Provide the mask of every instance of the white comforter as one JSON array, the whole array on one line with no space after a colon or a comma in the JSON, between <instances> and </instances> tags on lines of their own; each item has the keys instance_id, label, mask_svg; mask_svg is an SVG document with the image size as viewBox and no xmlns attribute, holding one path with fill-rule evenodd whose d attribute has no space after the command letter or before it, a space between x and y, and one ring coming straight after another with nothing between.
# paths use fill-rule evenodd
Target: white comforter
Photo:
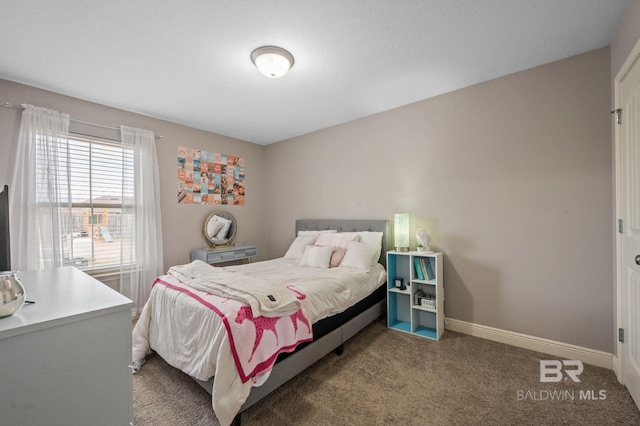
<instances>
[{"instance_id":1,"label":"white comforter","mask_svg":"<svg viewBox=\"0 0 640 426\"><path fill-rule=\"evenodd\" d=\"M222 322L216 313L188 295L157 284L153 289L133 332L133 363L139 363L153 349L169 364L198 379L205 381L213 377L212 406L222 425L229 425L249 395L253 382L242 383L236 369L227 334ZM323 269L298 266L299 261L281 258L268 261L225 268L261 277L293 284L305 293L310 303L307 314L313 323L343 311L371 293L387 279L383 265L376 265L367 273L351 268L340 268Z\"/></svg>"}]
</instances>

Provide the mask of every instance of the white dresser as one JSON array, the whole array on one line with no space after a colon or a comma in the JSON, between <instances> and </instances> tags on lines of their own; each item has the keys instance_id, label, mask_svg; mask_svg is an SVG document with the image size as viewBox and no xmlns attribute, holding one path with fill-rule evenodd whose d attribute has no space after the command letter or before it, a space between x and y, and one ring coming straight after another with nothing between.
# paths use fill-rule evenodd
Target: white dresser
<instances>
[{"instance_id":1,"label":"white dresser","mask_svg":"<svg viewBox=\"0 0 640 426\"><path fill-rule=\"evenodd\" d=\"M36 303L25 305L11 316L0 318L0 423L10 425L85 425L126 426L132 422L132 380L130 367L131 359L132 301L81 271L71 266L48 270L20 272L18 276L26 290L26 299Z\"/></svg>"}]
</instances>

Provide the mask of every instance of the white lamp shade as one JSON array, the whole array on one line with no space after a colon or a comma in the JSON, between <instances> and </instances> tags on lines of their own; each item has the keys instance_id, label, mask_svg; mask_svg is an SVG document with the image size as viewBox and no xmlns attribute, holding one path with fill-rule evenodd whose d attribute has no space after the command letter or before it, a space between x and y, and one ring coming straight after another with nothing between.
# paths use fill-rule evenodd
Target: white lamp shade
<instances>
[{"instance_id":1,"label":"white lamp shade","mask_svg":"<svg viewBox=\"0 0 640 426\"><path fill-rule=\"evenodd\" d=\"M397 251L408 251L409 247L409 214L406 213L394 214L394 235L395 247Z\"/></svg>"},{"instance_id":2,"label":"white lamp shade","mask_svg":"<svg viewBox=\"0 0 640 426\"><path fill-rule=\"evenodd\" d=\"M285 75L293 65L294 61L293 56L287 51L278 47L266 46L254 50L251 55L251 59L259 71L264 75L270 78L279 78Z\"/></svg>"}]
</instances>

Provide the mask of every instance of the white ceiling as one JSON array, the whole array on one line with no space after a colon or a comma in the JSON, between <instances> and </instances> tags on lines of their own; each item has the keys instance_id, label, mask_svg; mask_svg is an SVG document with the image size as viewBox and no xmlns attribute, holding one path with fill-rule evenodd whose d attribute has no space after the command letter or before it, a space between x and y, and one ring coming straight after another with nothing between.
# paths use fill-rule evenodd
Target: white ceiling
<instances>
[{"instance_id":1,"label":"white ceiling","mask_svg":"<svg viewBox=\"0 0 640 426\"><path fill-rule=\"evenodd\" d=\"M532 67L609 45L631 0L189 0L64 0L0 0L0 78L25 84L260 144L268 144L390 109ZM283 79L269 79L258 73L250 59L251 52L261 45L277 45L292 52L296 64Z\"/></svg>"}]
</instances>

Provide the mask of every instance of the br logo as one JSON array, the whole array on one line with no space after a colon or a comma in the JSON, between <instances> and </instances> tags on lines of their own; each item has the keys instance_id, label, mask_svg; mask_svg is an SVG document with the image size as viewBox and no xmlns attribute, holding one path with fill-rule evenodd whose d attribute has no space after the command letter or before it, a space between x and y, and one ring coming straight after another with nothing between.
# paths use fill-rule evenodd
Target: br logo
<instances>
[{"instance_id":1,"label":"br logo","mask_svg":"<svg viewBox=\"0 0 640 426\"><path fill-rule=\"evenodd\" d=\"M579 376L583 371L583 363L578 360L540 360L540 382L561 382L565 376L569 378L574 382L580 382Z\"/></svg>"}]
</instances>

